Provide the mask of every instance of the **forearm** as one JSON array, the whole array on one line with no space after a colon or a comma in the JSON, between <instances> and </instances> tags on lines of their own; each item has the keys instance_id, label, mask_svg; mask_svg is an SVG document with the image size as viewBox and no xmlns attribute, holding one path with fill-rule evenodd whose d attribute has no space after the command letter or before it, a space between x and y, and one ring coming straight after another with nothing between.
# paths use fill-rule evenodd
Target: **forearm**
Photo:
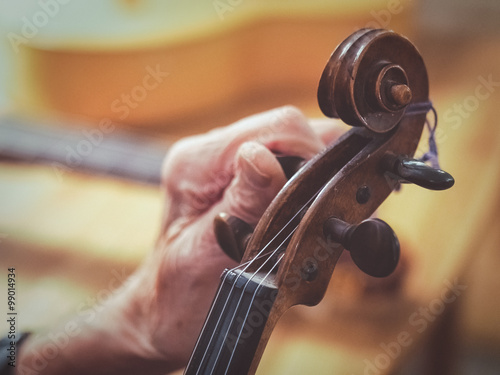
<instances>
[{"instance_id":1,"label":"forearm","mask_svg":"<svg viewBox=\"0 0 500 375\"><path fill-rule=\"evenodd\" d=\"M60 327L39 335L35 334L28 338L21 347L16 368L16 374L38 374L43 375L73 374L77 375L82 374L164 374L183 366L174 358L169 358L159 352L151 345L147 327L145 327L140 306L126 298L127 290L118 297L101 308L98 314L79 318L70 321Z\"/></svg>"},{"instance_id":2,"label":"forearm","mask_svg":"<svg viewBox=\"0 0 500 375\"><path fill-rule=\"evenodd\" d=\"M48 374L52 375L65 374L163 374L177 367L167 361L160 359L148 359L139 355L123 343L123 338L118 339L95 330L85 328L86 332L71 338L65 346L57 346L47 337L32 338L23 345L20 352L20 359L17 366L17 374Z\"/></svg>"}]
</instances>

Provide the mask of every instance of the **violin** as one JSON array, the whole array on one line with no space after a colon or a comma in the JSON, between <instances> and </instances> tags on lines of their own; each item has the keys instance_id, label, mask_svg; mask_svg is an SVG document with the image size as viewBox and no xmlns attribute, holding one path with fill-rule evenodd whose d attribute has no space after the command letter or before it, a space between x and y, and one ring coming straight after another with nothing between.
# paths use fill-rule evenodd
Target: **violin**
<instances>
[{"instance_id":1,"label":"violin","mask_svg":"<svg viewBox=\"0 0 500 375\"><path fill-rule=\"evenodd\" d=\"M185 375L205 375L212 374L231 375L254 374L272 331L281 315L292 306L300 304L311 306L318 304L323 298L337 261L344 250L349 251L353 261L364 272L375 277L385 277L392 273L398 264L400 249L397 237L389 225L380 219L370 218L379 205L402 183L413 183L428 189L441 190L450 188L454 183L453 177L444 171L413 158L432 105L429 99L429 85L424 61L414 45L406 38L394 32L381 29L361 29L348 37L333 52L321 76L318 91L318 104L326 116L340 119L353 127L324 151L306 163L297 157L280 157L289 180L269 206L254 230L239 218L221 214L215 219L214 228L219 244L228 255L240 262L237 267L225 270L210 310L185 371Z\"/></svg>"}]
</instances>

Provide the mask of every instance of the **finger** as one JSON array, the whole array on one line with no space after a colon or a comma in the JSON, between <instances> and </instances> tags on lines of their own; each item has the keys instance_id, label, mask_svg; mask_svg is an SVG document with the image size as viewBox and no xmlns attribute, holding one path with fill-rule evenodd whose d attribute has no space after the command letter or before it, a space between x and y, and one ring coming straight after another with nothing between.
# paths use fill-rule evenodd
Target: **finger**
<instances>
[{"instance_id":1,"label":"finger","mask_svg":"<svg viewBox=\"0 0 500 375\"><path fill-rule=\"evenodd\" d=\"M287 106L246 118L228 127L216 129L206 134L187 138L176 143L170 151L163 166L163 187L166 193L166 208L162 228L165 229L176 217L203 213L218 201L234 175L234 166L235 154L242 143L250 140L263 144L269 149L280 154L298 156L309 159L324 148L324 144L316 133L312 129L304 115L297 108Z\"/></svg>"},{"instance_id":2,"label":"finger","mask_svg":"<svg viewBox=\"0 0 500 375\"><path fill-rule=\"evenodd\" d=\"M319 152L325 146L320 138L312 129L309 124L307 119L300 110L292 106L286 106L264 113L263 118L267 121L267 125L260 127L255 135L254 140L264 145L269 149L287 155L301 156L307 160Z\"/></svg>"},{"instance_id":3,"label":"finger","mask_svg":"<svg viewBox=\"0 0 500 375\"><path fill-rule=\"evenodd\" d=\"M309 119L309 123L315 134L319 136L322 141L326 146L337 140L341 135L347 131L350 127L338 119L320 118L313 118Z\"/></svg>"},{"instance_id":4,"label":"finger","mask_svg":"<svg viewBox=\"0 0 500 375\"><path fill-rule=\"evenodd\" d=\"M214 172L225 171L229 172L237 150L244 142L253 141L263 144L269 149L287 155L301 156L307 160L320 151L324 146L319 136L313 131L304 115L297 108L286 106L243 119L227 127L217 129L205 134L186 138L176 143L171 149L163 165L163 184L172 190L180 190L178 183L187 179L191 186L202 186L213 177ZM198 173L191 173L194 169Z\"/></svg>"},{"instance_id":5,"label":"finger","mask_svg":"<svg viewBox=\"0 0 500 375\"><path fill-rule=\"evenodd\" d=\"M224 212L238 217L252 225L255 225L278 192L286 182L286 178L279 163L273 153L269 151L266 147L256 142L246 142L239 148L235 158L235 177L224 193L222 200L212 208L210 215L212 219L217 213Z\"/></svg>"}]
</instances>

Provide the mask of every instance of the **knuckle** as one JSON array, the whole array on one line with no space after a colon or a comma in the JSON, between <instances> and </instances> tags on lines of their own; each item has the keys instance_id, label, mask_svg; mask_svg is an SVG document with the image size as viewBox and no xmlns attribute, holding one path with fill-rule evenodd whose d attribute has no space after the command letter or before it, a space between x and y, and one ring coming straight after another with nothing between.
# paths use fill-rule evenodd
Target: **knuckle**
<instances>
[{"instance_id":1,"label":"knuckle","mask_svg":"<svg viewBox=\"0 0 500 375\"><path fill-rule=\"evenodd\" d=\"M190 158L190 152L193 148L193 140L190 138L185 138L174 143L170 148L163 162L161 174L162 174L162 181L164 184L168 184L168 181L172 179L174 175L177 180L186 170L185 166Z\"/></svg>"},{"instance_id":2,"label":"knuckle","mask_svg":"<svg viewBox=\"0 0 500 375\"><path fill-rule=\"evenodd\" d=\"M309 133L310 129L307 119L303 113L297 108L293 106L287 106L279 109L275 118L271 123L271 130L282 133L295 133L304 134Z\"/></svg>"}]
</instances>

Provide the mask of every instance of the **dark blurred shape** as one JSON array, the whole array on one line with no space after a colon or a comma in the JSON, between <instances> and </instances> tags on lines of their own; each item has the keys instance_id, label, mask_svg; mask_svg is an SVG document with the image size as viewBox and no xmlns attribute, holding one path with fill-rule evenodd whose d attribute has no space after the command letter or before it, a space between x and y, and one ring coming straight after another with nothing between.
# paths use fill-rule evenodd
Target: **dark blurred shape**
<instances>
[{"instance_id":1,"label":"dark blurred shape","mask_svg":"<svg viewBox=\"0 0 500 375\"><path fill-rule=\"evenodd\" d=\"M62 174L69 171L76 171L111 176L148 184L159 185L161 180L161 165L167 151L167 145L149 137L142 136L109 127L112 132L106 132L99 128L58 126L46 124L41 124L32 120L4 116L0 118L0 160L30 163L43 163L52 166L57 173Z\"/></svg>"}]
</instances>

